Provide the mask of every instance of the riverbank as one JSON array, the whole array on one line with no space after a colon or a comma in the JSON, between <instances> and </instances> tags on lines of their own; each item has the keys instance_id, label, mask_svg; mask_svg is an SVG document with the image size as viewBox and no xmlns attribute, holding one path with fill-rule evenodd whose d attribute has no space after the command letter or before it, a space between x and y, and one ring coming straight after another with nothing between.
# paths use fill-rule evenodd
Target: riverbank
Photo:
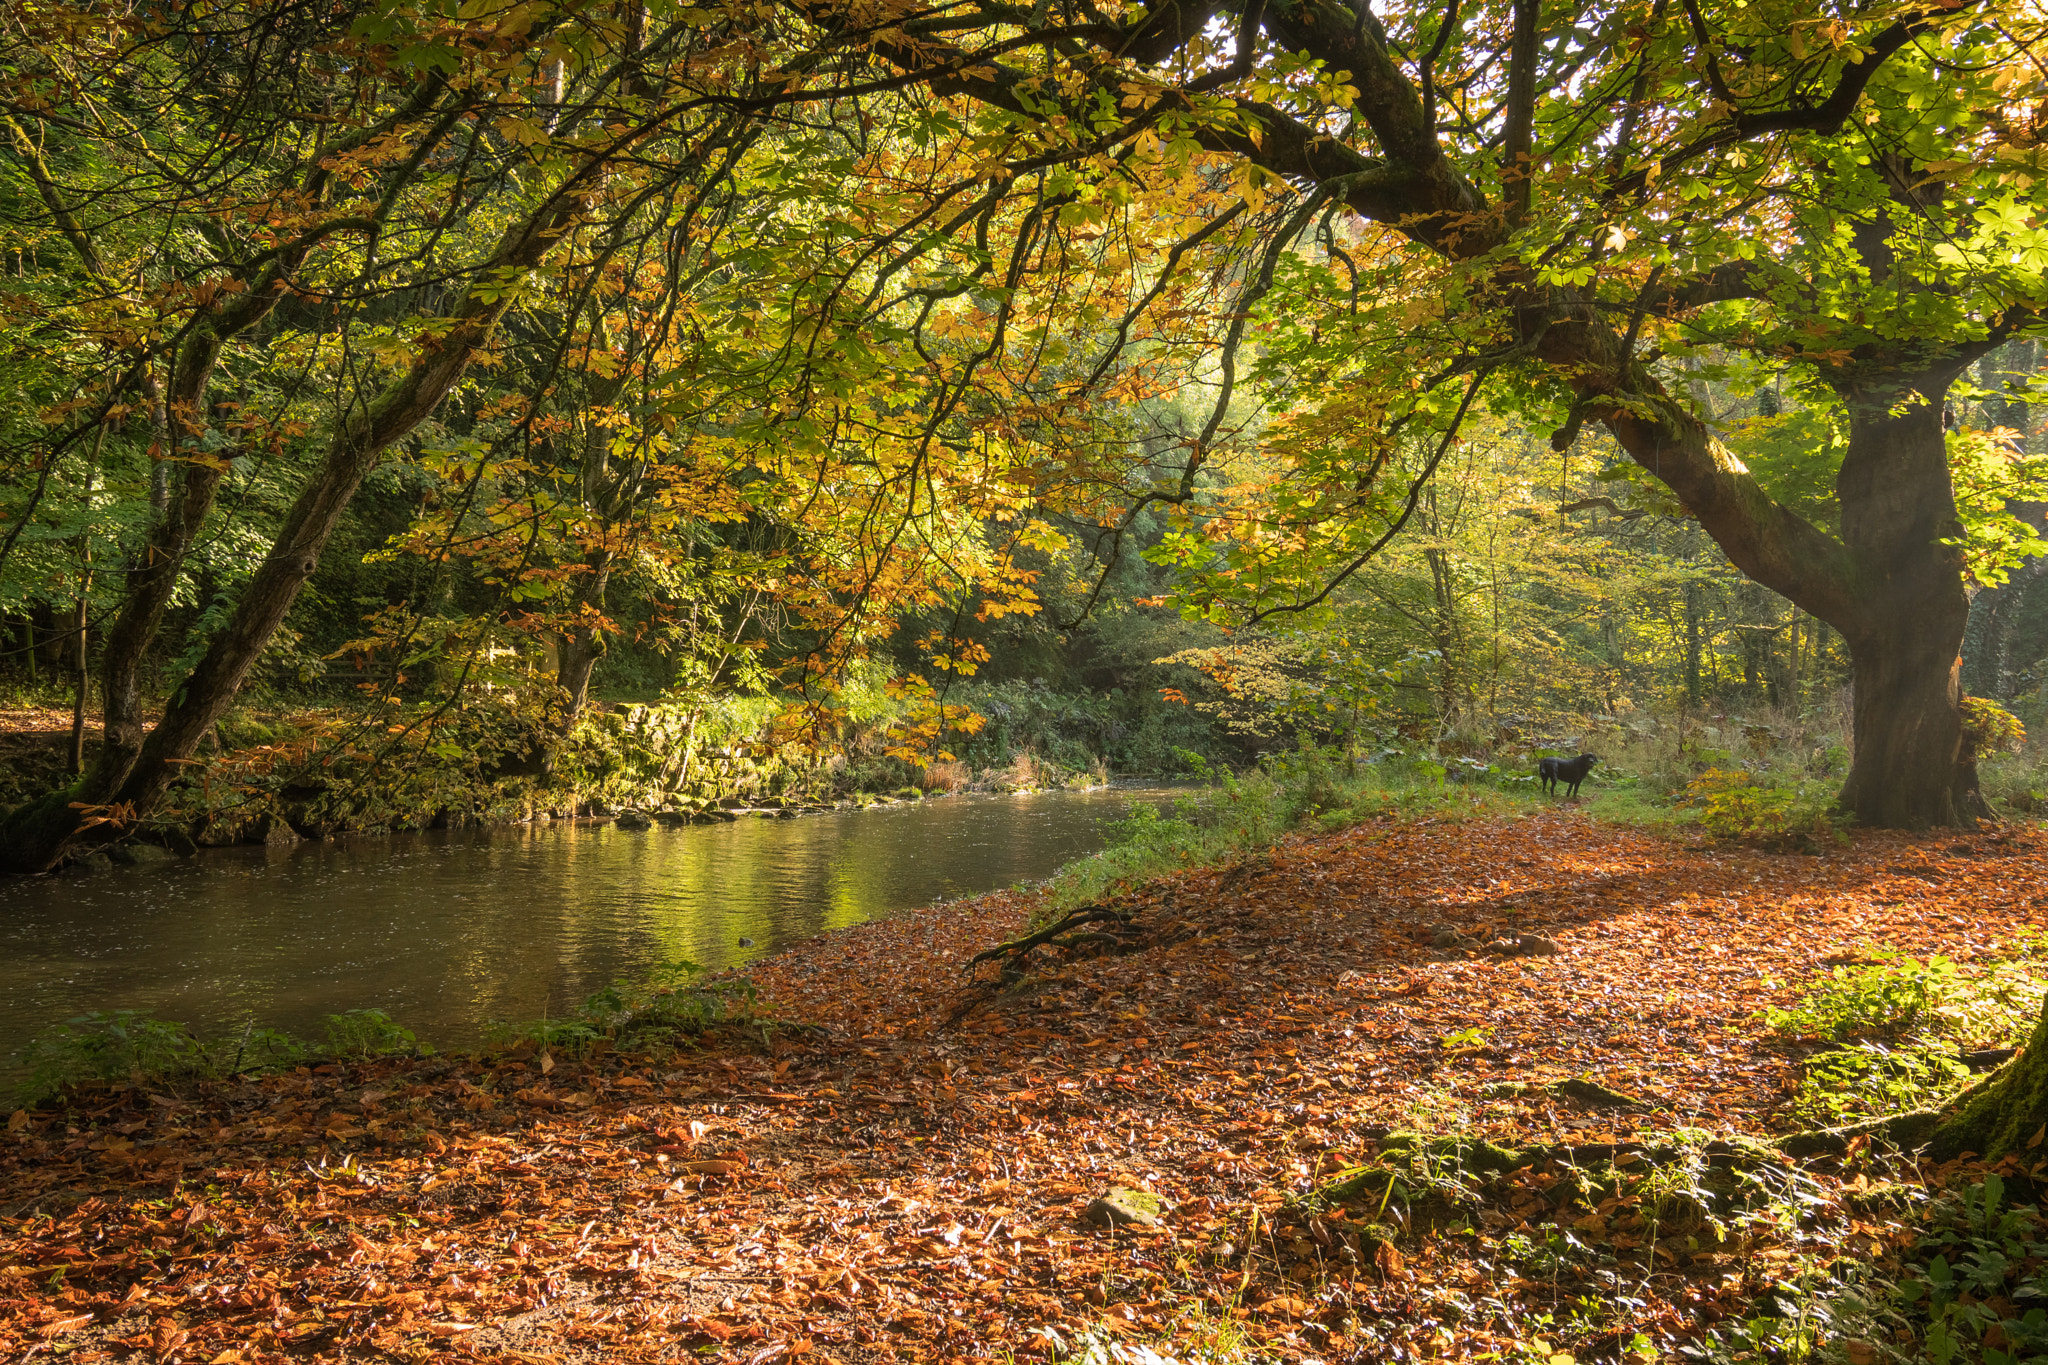
<instances>
[{"instance_id":1,"label":"riverbank","mask_svg":"<svg viewBox=\"0 0 2048 1365\"><path fill-rule=\"evenodd\" d=\"M1669 1357L1681 1350L1867 1347L1874 1323L1793 1311L1843 1275L1837 1252L1889 1275L1912 1255L1908 1208L1931 1177L1869 1151L1799 1164L1750 1148L1740 1208L1707 1157L1675 1174L1635 1154L1712 1137L1757 1140L1794 1127L1806 1050L1765 1021L1838 964L1883 946L1980 968L2022 957L2048 926L2048 842L2038 830L1931 838L1865 834L1821 858L1697 848L1557 810L1515 818L1372 820L1335 833L1287 836L1266 857L1177 875L1120 899L1139 952L1036 962L1009 988L967 964L1043 911L1042 893L1004 892L817 937L755 967L750 979L775 1014L816 1028L733 1030L703 1049L636 1051L630 1039L416 1063L385 1059L179 1091L101 1090L9 1120L0 1165L8 1195L0 1251L0 1340L77 1359L421 1358L453 1349L475 1359L937 1360L1145 1343L1169 1359L1211 1361ZM1169 1203L1162 1226L1103 1226L1085 1217L1095 1197L1122 1185ZM1327 1177L1366 1164L1389 1175L1360 1197L1302 1204ZM1423 1181L1398 1129L1456 1136ZM1522 1165L1471 1156L1546 1151Z\"/></svg>"},{"instance_id":2,"label":"riverbank","mask_svg":"<svg viewBox=\"0 0 2048 1365\"><path fill-rule=\"evenodd\" d=\"M778 714L761 698L706 705L592 705L565 735L555 734L545 710L510 693L482 694L462 709L393 706L372 717L338 708L243 712L221 726L213 744L152 816L102 848L84 850L74 867L90 871L188 856L200 847L276 846L343 835L497 827L574 819L618 819L633 827L860 809L962 791L982 794L1084 789L1108 782L1107 765L1070 745L1062 761L1028 749L982 746L980 765L905 750L889 716L800 739L777 733ZM53 709L17 708L0 714L0 810L42 797L68 782L71 716ZM88 764L100 741L91 735L85 751Z\"/></svg>"}]
</instances>

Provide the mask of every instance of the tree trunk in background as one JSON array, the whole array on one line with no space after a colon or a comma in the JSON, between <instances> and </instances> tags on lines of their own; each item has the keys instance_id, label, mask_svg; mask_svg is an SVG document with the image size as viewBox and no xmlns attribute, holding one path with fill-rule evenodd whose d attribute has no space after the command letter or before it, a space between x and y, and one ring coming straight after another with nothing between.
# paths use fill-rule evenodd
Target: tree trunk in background
<instances>
[{"instance_id":1,"label":"tree trunk in background","mask_svg":"<svg viewBox=\"0 0 2048 1365\"><path fill-rule=\"evenodd\" d=\"M1859 610L1851 621L1838 621L1854 664L1854 761L1840 801L1861 823L1875 827L1916 829L1962 825L1983 814L1976 790L1974 755L1965 747L1960 709L1959 653L1969 612L1959 550L1941 541L1961 534L1948 471L1942 413L1945 379L1846 394L1851 440L1837 481L1844 541L1852 556Z\"/></svg>"},{"instance_id":2,"label":"tree trunk in background","mask_svg":"<svg viewBox=\"0 0 2048 1365\"><path fill-rule=\"evenodd\" d=\"M1686 689L1688 705L1695 708L1700 704L1703 694L1701 674L1702 642L1700 590L1699 580L1688 578L1684 591Z\"/></svg>"},{"instance_id":3,"label":"tree trunk in background","mask_svg":"<svg viewBox=\"0 0 2048 1365\"><path fill-rule=\"evenodd\" d=\"M84 771L84 741L88 695L90 683L88 637L89 616L87 599L82 594L75 602L73 651L75 670L74 708L69 749L69 770L74 777Z\"/></svg>"},{"instance_id":4,"label":"tree trunk in background","mask_svg":"<svg viewBox=\"0 0 2048 1365\"><path fill-rule=\"evenodd\" d=\"M1992 699L2009 698L2017 691L2013 671L2014 631L2029 601L2048 579L2048 557L2036 557L2013 569L2004 585L1982 588L1972 597L1963 650L1962 686L1966 694ZM2008 510L2038 528L2048 527L2048 504L2008 502Z\"/></svg>"},{"instance_id":5,"label":"tree trunk in background","mask_svg":"<svg viewBox=\"0 0 2048 1365\"><path fill-rule=\"evenodd\" d=\"M587 704L588 688L595 664L606 653L606 643L602 632L592 622L601 612L611 564L611 554L602 552L587 559L590 569L583 591L579 595L579 604L584 610L582 618L559 638L557 681L567 697L558 732L566 737Z\"/></svg>"}]
</instances>

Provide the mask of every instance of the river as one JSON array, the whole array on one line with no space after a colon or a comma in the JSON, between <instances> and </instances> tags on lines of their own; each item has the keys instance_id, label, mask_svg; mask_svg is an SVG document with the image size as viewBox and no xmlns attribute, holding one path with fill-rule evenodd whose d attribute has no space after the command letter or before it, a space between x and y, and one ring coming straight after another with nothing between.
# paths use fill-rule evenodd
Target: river
<instances>
[{"instance_id":1,"label":"river","mask_svg":"<svg viewBox=\"0 0 2048 1365\"><path fill-rule=\"evenodd\" d=\"M1101 825L1134 800L1165 800L1163 789L1111 788L1017 796L960 796L878 809L631 832L609 824L566 823L213 850L184 862L0 883L0 1070L19 1065L24 1044L41 1029L84 1012L139 1008L215 1036L250 1020L318 1039L326 1013L377 1007L439 1047L474 1043L491 1022L560 1017L593 991L682 957L717 970L774 952L778 945L942 900L1043 878L1105 844Z\"/></svg>"}]
</instances>

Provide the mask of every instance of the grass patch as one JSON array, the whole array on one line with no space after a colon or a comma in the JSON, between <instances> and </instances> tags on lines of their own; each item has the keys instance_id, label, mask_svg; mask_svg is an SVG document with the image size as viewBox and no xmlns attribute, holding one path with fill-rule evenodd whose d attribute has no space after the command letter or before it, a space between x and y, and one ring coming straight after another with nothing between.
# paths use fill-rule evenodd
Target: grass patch
<instances>
[{"instance_id":1,"label":"grass patch","mask_svg":"<svg viewBox=\"0 0 2048 1365\"><path fill-rule=\"evenodd\" d=\"M317 1043L249 1022L241 1031L210 1040L198 1037L187 1025L154 1017L143 1010L94 1011L71 1018L38 1036L27 1049L27 1075L15 1088L14 1100L26 1108L88 1084L124 1081L157 1085L275 1071L320 1060L363 1060L378 1056L428 1054L414 1034L377 1010L356 1010L325 1016L325 1039Z\"/></svg>"},{"instance_id":2,"label":"grass patch","mask_svg":"<svg viewBox=\"0 0 2048 1365\"><path fill-rule=\"evenodd\" d=\"M311 1040L249 1022L243 1029L216 1039L199 1038L188 1026L135 1010L91 1012L71 1018L38 1036L27 1049L27 1073L14 1088L12 1099L18 1107L33 1107L87 1085L112 1083L166 1086L238 1075L259 1075L316 1063L366 1061L383 1056L429 1056L435 1050L379 1009L359 1009L325 1016L322 1038ZM706 981L698 963L680 961L664 964L646 984L616 982L590 996L566 1018L496 1025L486 1031L487 1050L543 1049L574 1056L630 1039L638 1045L680 1044L719 1027L758 1030L765 1047L776 1029L790 1027L762 1011L754 984L745 978Z\"/></svg>"},{"instance_id":3,"label":"grass patch","mask_svg":"<svg viewBox=\"0 0 2048 1365\"><path fill-rule=\"evenodd\" d=\"M1548 800L1537 795L1533 776L1479 761L1391 749L1364 756L1307 744L1271 757L1242 774L1200 768L1211 784L1175 801L1170 809L1132 801L1121 819L1105 823L1111 845L1100 853L1069 865L1050 879L1043 917L1109 898L1160 877L1193 868L1234 862L1266 850L1285 834L1298 830L1334 832L1374 819L1424 817L1475 820L1513 818Z\"/></svg>"}]
</instances>

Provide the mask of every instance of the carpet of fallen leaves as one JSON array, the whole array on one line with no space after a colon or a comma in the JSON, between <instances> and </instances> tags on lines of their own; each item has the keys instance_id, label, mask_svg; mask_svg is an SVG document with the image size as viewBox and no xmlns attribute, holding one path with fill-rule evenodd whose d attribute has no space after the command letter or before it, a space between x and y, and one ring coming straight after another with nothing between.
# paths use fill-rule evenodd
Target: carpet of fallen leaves
<instances>
[{"instance_id":1,"label":"carpet of fallen leaves","mask_svg":"<svg viewBox=\"0 0 2048 1365\"><path fill-rule=\"evenodd\" d=\"M1509 1350L1577 1288L1520 1276L1494 1242L1545 1217L1541 1200L1484 1213L1484 1231L1404 1237L1398 1255L1362 1260L1244 1253L1253 1222L1326 1172L1369 1158L1389 1129L1459 1131L1508 1143L1607 1143L1684 1124L1733 1135L1783 1131L1795 1057L1756 1017L1836 961L1878 944L1975 960L2048 923L2048 839L2036 828L1923 838L1867 834L1820 857L1695 848L1559 810L1490 823L1390 822L1290 840L1248 865L1187 873L1132 900L1156 946L1127 955L1041 964L1019 987L970 983L963 964L1027 923L1028 892L953 903L817 938L754 969L779 1015L823 1028L729 1037L702 1051L388 1059L170 1091L113 1088L12 1118L0 1143L0 1350L94 1360L724 1359L749 1365L1007 1357L1089 1329L1192 1358L1229 1351L1288 1360L1472 1358ZM1623 1209L1573 1225L1648 1258L1604 1337L1560 1341L1582 1359L1616 1358L1639 1331L1666 1352L1766 1285L1785 1243L1641 1246ZM1079 1215L1112 1184L1151 1189L1176 1205L1160 1229L1094 1227ZM1589 1078L1649 1102L1641 1111L1592 1109L1532 1092L1488 1101L1489 1082ZM1440 928L1548 936L1556 956L1499 958L1432 947Z\"/></svg>"}]
</instances>

